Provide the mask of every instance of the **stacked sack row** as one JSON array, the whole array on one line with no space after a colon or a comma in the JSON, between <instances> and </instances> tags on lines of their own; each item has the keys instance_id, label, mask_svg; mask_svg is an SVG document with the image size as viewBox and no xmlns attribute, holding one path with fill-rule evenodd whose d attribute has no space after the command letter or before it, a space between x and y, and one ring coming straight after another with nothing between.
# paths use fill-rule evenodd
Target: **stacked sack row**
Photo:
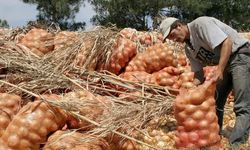
<instances>
[{"instance_id":1,"label":"stacked sack row","mask_svg":"<svg viewBox=\"0 0 250 150\"><path fill-rule=\"evenodd\" d=\"M94 127L92 124L86 121L83 121L62 109L61 108L52 106L45 102L38 99L33 102L30 102L23 106L21 105L24 101L19 96L11 94L1 93L0 96L0 106L1 110L0 117L0 150L9 150L18 149L22 150L29 149L36 150L40 149L41 145L46 142L44 149L57 149L57 145L50 144L49 142L47 143L47 137L56 131L64 129L80 129L83 131L88 131L89 129ZM98 117L103 114L106 109L112 107L112 102L105 97L101 96L97 96L97 97L86 91L80 91L78 92L73 92L66 94L63 99L61 96L53 94L49 95L42 95L42 99L45 99L51 101L74 101L74 102L87 100L89 104L83 107L79 112L79 114L87 117L93 120L97 121ZM101 149L104 144L105 149L109 149L107 142L103 139L99 138L99 141L94 142L90 144L87 142L81 142L81 146L77 148L87 148L87 146L100 148ZM89 136L85 134L76 133L66 138L69 142L74 141L74 138L80 135L85 137ZM98 143L103 141L103 144ZM74 146L77 142L75 140ZM55 137L58 133L56 133Z\"/></svg>"},{"instance_id":2,"label":"stacked sack row","mask_svg":"<svg viewBox=\"0 0 250 150\"><path fill-rule=\"evenodd\" d=\"M188 64L187 59L185 55L181 53L179 54L175 54L173 46L161 43L159 43L149 47L143 52L138 54L129 62L125 68L125 72L120 75L121 77L130 81L137 82L144 82L149 84L153 84L162 86L166 86L174 89L178 89L182 87L185 88L190 88L195 86L193 83L194 77L194 73L190 71L190 67Z\"/></svg>"}]
</instances>

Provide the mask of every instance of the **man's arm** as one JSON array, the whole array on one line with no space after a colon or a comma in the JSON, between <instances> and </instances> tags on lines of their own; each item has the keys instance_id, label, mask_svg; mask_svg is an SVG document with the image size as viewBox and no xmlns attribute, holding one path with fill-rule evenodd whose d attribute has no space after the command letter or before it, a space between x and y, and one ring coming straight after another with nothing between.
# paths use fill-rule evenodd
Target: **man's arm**
<instances>
[{"instance_id":1,"label":"man's arm","mask_svg":"<svg viewBox=\"0 0 250 150\"><path fill-rule=\"evenodd\" d=\"M226 66L230 57L232 49L232 42L230 38L226 38L222 43L220 55L220 58L218 66L216 70L212 79L214 81L223 80L223 73Z\"/></svg>"}]
</instances>

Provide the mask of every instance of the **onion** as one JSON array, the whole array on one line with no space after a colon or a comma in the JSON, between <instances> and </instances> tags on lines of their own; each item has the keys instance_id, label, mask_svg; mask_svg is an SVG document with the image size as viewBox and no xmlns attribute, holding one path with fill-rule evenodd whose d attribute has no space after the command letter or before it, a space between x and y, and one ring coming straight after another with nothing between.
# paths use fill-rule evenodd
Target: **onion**
<instances>
[{"instance_id":1,"label":"onion","mask_svg":"<svg viewBox=\"0 0 250 150\"><path fill-rule=\"evenodd\" d=\"M205 117L204 113L200 110L196 110L192 115L192 117L193 119L198 121L204 118Z\"/></svg>"},{"instance_id":2,"label":"onion","mask_svg":"<svg viewBox=\"0 0 250 150\"><path fill-rule=\"evenodd\" d=\"M216 115L215 112L210 112L212 111L208 112L206 115L206 118L208 122L212 122L216 119Z\"/></svg>"},{"instance_id":3,"label":"onion","mask_svg":"<svg viewBox=\"0 0 250 150\"><path fill-rule=\"evenodd\" d=\"M176 110L179 112L184 110L185 108L186 103L184 101L180 99L176 99L175 102L174 107L175 105Z\"/></svg>"},{"instance_id":4,"label":"onion","mask_svg":"<svg viewBox=\"0 0 250 150\"><path fill-rule=\"evenodd\" d=\"M41 141L42 138L37 134L34 132L30 132L29 135L28 139L31 141L33 142L31 143L39 143L37 142Z\"/></svg>"},{"instance_id":5,"label":"onion","mask_svg":"<svg viewBox=\"0 0 250 150\"><path fill-rule=\"evenodd\" d=\"M190 118L186 118L186 119L183 124L184 124L184 128L188 131L190 131L197 128L197 121L193 120L195 119Z\"/></svg>"},{"instance_id":6,"label":"onion","mask_svg":"<svg viewBox=\"0 0 250 150\"><path fill-rule=\"evenodd\" d=\"M208 121L204 119L205 120L201 120L198 124L199 129L208 129L209 125Z\"/></svg>"},{"instance_id":7,"label":"onion","mask_svg":"<svg viewBox=\"0 0 250 150\"><path fill-rule=\"evenodd\" d=\"M133 68L129 65L128 65L125 70L127 71L125 72L129 72L133 70Z\"/></svg>"},{"instance_id":8,"label":"onion","mask_svg":"<svg viewBox=\"0 0 250 150\"><path fill-rule=\"evenodd\" d=\"M159 54L161 60L165 60L165 59L167 56L167 52L165 51L161 51Z\"/></svg>"},{"instance_id":9,"label":"onion","mask_svg":"<svg viewBox=\"0 0 250 150\"><path fill-rule=\"evenodd\" d=\"M192 142L197 142L199 138L199 136L197 132L192 131L192 132L189 133L189 140Z\"/></svg>"},{"instance_id":10,"label":"onion","mask_svg":"<svg viewBox=\"0 0 250 150\"><path fill-rule=\"evenodd\" d=\"M182 124L182 122L184 122L188 116L185 111L181 111L183 112L178 113L176 118L178 122L178 123Z\"/></svg>"},{"instance_id":11,"label":"onion","mask_svg":"<svg viewBox=\"0 0 250 150\"><path fill-rule=\"evenodd\" d=\"M182 144L179 137L175 137L174 140L175 138L175 144L177 148L183 147L182 146Z\"/></svg>"},{"instance_id":12,"label":"onion","mask_svg":"<svg viewBox=\"0 0 250 150\"><path fill-rule=\"evenodd\" d=\"M196 86L191 82L183 82L181 85L182 88L189 89L194 88Z\"/></svg>"},{"instance_id":13,"label":"onion","mask_svg":"<svg viewBox=\"0 0 250 150\"><path fill-rule=\"evenodd\" d=\"M0 131L2 127L5 128L7 127L11 120L8 116L8 114L4 114L3 116L0 112ZM1 134L0 136L1 138Z\"/></svg>"},{"instance_id":14,"label":"onion","mask_svg":"<svg viewBox=\"0 0 250 150\"><path fill-rule=\"evenodd\" d=\"M218 133L212 132L211 134L210 132L209 139L209 143L217 143L220 139L220 135L219 137Z\"/></svg>"},{"instance_id":15,"label":"onion","mask_svg":"<svg viewBox=\"0 0 250 150\"><path fill-rule=\"evenodd\" d=\"M211 109L213 105L214 107L215 105L215 101L214 97L209 97L207 100L210 105Z\"/></svg>"},{"instance_id":16,"label":"onion","mask_svg":"<svg viewBox=\"0 0 250 150\"><path fill-rule=\"evenodd\" d=\"M19 147L26 148L30 147L32 145L29 141L25 139L21 139L19 146Z\"/></svg>"},{"instance_id":17,"label":"onion","mask_svg":"<svg viewBox=\"0 0 250 150\"><path fill-rule=\"evenodd\" d=\"M180 132L179 135L180 141L183 143L181 144L185 146L189 141L189 138L187 132Z\"/></svg>"},{"instance_id":18,"label":"onion","mask_svg":"<svg viewBox=\"0 0 250 150\"><path fill-rule=\"evenodd\" d=\"M180 79L184 82L185 81L191 81L192 82L194 78L194 73L192 72L185 72L180 75Z\"/></svg>"},{"instance_id":19,"label":"onion","mask_svg":"<svg viewBox=\"0 0 250 150\"><path fill-rule=\"evenodd\" d=\"M209 110L210 106L210 104L208 100L204 101L200 106L200 109L205 112L207 112Z\"/></svg>"},{"instance_id":20,"label":"onion","mask_svg":"<svg viewBox=\"0 0 250 150\"><path fill-rule=\"evenodd\" d=\"M209 146L208 145L208 140L202 139L201 138L198 142L198 146L201 147Z\"/></svg>"},{"instance_id":21,"label":"onion","mask_svg":"<svg viewBox=\"0 0 250 150\"><path fill-rule=\"evenodd\" d=\"M179 75L181 73L179 69L175 67L172 68L174 75Z\"/></svg>"},{"instance_id":22,"label":"onion","mask_svg":"<svg viewBox=\"0 0 250 150\"><path fill-rule=\"evenodd\" d=\"M191 103L195 105L200 105L202 102L203 104L203 102L205 99L205 92L202 90L196 89L196 91L193 91L191 97Z\"/></svg>"},{"instance_id":23,"label":"onion","mask_svg":"<svg viewBox=\"0 0 250 150\"><path fill-rule=\"evenodd\" d=\"M208 129L201 129L203 130L198 130L198 134L200 139L207 139L208 138L210 133Z\"/></svg>"},{"instance_id":24,"label":"onion","mask_svg":"<svg viewBox=\"0 0 250 150\"><path fill-rule=\"evenodd\" d=\"M183 126L178 126L177 129L178 132L184 132L185 130Z\"/></svg>"},{"instance_id":25,"label":"onion","mask_svg":"<svg viewBox=\"0 0 250 150\"><path fill-rule=\"evenodd\" d=\"M12 135L8 137L8 141L7 141L9 146L12 148L14 148L18 146L20 142L20 138L15 134Z\"/></svg>"},{"instance_id":26,"label":"onion","mask_svg":"<svg viewBox=\"0 0 250 150\"><path fill-rule=\"evenodd\" d=\"M185 111L187 114L191 114L195 112L197 110L197 106L191 104L187 104L185 107Z\"/></svg>"},{"instance_id":27,"label":"onion","mask_svg":"<svg viewBox=\"0 0 250 150\"><path fill-rule=\"evenodd\" d=\"M219 126L217 122L214 122L210 124L209 128L211 132L219 132Z\"/></svg>"},{"instance_id":28,"label":"onion","mask_svg":"<svg viewBox=\"0 0 250 150\"><path fill-rule=\"evenodd\" d=\"M42 127L37 131L40 136L45 137L47 136L48 132L48 130L44 127Z\"/></svg>"},{"instance_id":29,"label":"onion","mask_svg":"<svg viewBox=\"0 0 250 150\"><path fill-rule=\"evenodd\" d=\"M157 147L162 148L166 147L167 146L167 142L166 144L165 142L160 140L159 142L158 140Z\"/></svg>"},{"instance_id":30,"label":"onion","mask_svg":"<svg viewBox=\"0 0 250 150\"><path fill-rule=\"evenodd\" d=\"M23 138L27 138L27 135L28 137L30 130L29 132L28 128L24 127L19 127L19 128L16 132L19 137Z\"/></svg>"},{"instance_id":31,"label":"onion","mask_svg":"<svg viewBox=\"0 0 250 150\"><path fill-rule=\"evenodd\" d=\"M174 82L171 78L162 78L160 82L159 81L159 85L166 86L171 86L175 83Z\"/></svg>"}]
</instances>

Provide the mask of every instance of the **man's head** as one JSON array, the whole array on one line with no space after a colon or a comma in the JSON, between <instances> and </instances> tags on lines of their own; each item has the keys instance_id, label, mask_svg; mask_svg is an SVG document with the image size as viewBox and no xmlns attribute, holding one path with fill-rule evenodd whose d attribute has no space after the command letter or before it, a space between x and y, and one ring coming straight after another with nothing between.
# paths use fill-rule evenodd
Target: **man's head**
<instances>
[{"instance_id":1,"label":"man's head","mask_svg":"<svg viewBox=\"0 0 250 150\"><path fill-rule=\"evenodd\" d=\"M176 18L170 17L168 17L161 22L160 27L160 31L163 35L164 42L165 41L167 37L168 39L179 42L183 42L187 39L189 38L189 33L188 29L186 25Z\"/></svg>"}]
</instances>

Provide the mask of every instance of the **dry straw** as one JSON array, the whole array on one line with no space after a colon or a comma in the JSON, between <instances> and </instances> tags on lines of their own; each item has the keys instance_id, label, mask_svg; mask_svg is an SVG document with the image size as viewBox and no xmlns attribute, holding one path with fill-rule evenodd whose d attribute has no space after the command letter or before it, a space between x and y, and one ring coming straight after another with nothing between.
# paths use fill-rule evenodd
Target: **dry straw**
<instances>
[{"instance_id":1,"label":"dry straw","mask_svg":"<svg viewBox=\"0 0 250 150\"><path fill-rule=\"evenodd\" d=\"M93 59L97 59L99 63L107 64L112 53L112 47L117 35L117 31L113 28L98 28L93 31L85 32L79 32L74 43L58 49L48 54L43 57L39 57L29 51L29 49L17 43L15 38L18 34L14 33L14 37L5 39L0 48L1 53L0 58L0 62L7 71L7 74L2 75L0 81L5 92L13 93L27 97L39 97L44 93L55 93L64 95L66 91L86 90L96 96L100 95L108 97L112 101L113 105L107 109L103 115L99 116L96 120L92 120L79 113L83 106L98 105L87 99L81 100L65 97L60 101L50 101L42 99L45 102L53 106L59 107L81 119L89 122L95 126L89 133L102 137L104 137L111 133L116 134L120 136L155 149L156 148L140 141L131 136L132 132L136 130L140 130L147 127L147 124L152 118L172 113L171 112L172 103L174 96L170 94L169 89L143 83L136 83L124 80L106 71L99 72L87 70ZM87 60L83 67L77 67L73 61L83 48L88 52ZM121 98L116 95L125 93L127 96ZM133 102L128 98L132 96L137 97ZM132 92L140 92L140 95L133 95ZM87 45L86 41L90 41L91 46Z\"/></svg>"}]
</instances>

